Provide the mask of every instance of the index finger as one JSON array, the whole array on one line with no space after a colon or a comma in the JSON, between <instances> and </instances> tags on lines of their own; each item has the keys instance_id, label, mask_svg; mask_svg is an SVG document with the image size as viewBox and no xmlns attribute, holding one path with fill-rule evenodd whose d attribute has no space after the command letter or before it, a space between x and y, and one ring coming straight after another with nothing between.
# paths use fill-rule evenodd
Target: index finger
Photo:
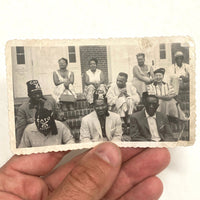
<instances>
[{"instance_id":1,"label":"index finger","mask_svg":"<svg viewBox=\"0 0 200 200\"><path fill-rule=\"evenodd\" d=\"M16 155L11 158L0 170L5 170L9 169L20 172L21 173L38 176L43 176L50 172L59 162L69 151L65 151L67 152L53 152L36 154L26 155L19 155L21 156Z\"/></svg>"}]
</instances>

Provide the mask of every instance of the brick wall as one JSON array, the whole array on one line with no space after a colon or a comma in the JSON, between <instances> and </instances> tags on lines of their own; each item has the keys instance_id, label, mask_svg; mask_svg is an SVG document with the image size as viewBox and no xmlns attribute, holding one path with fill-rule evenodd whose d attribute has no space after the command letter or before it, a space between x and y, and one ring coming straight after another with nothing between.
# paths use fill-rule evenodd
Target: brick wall
<instances>
[{"instance_id":1,"label":"brick wall","mask_svg":"<svg viewBox=\"0 0 200 200\"><path fill-rule=\"evenodd\" d=\"M89 68L89 60L92 58L96 58L98 61L98 65L97 67L101 70L102 70L104 74L106 79L106 83L108 83L108 73L107 56L107 51L106 46L80 46L80 53L81 69L82 77L84 81L84 74Z\"/></svg>"}]
</instances>

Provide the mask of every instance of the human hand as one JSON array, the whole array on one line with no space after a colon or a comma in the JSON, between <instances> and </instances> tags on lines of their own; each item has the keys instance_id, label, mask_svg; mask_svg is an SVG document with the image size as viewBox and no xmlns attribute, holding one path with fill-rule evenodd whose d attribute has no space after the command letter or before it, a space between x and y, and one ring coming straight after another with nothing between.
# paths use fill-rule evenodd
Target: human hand
<instances>
[{"instance_id":1,"label":"human hand","mask_svg":"<svg viewBox=\"0 0 200 200\"><path fill-rule=\"evenodd\" d=\"M66 200L70 199L77 200L100 200L98 199L111 200L117 199L124 200L134 199L141 200L155 200L159 198L162 192L162 182L154 176L164 169L168 165L170 158L168 150L164 148L142 149L144 148L122 148L120 149L115 145L109 142L101 144L91 150L76 157L67 163L53 171L52 170L55 166L68 152L53 152L44 154L35 154L23 156L15 156L8 161L0 170L0 199L13 200L20 200L24 199L31 200L55 200Z\"/></svg>"},{"instance_id":2,"label":"human hand","mask_svg":"<svg viewBox=\"0 0 200 200\"><path fill-rule=\"evenodd\" d=\"M157 85L157 78L155 77L151 77L149 82L152 83L156 83Z\"/></svg>"},{"instance_id":3,"label":"human hand","mask_svg":"<svg viewBox=\"0 0 200 200\"><path fill-rule=\"evenodd\" d=\"M69 81L65 81L67 82L64 82L64 85L67 90L69 87L70 82Z\"/></svg>"},{"instance_id":4,"label":"human hand","mask_svg":"<svg viewBox=\"0 0 200 200\"><path fill-rule=\"evenodd\" d=\"M125 94L126 92L127 94L127 90L128 89L125 88L121 89L121 93Z\"/></svg>"}]
</instances>

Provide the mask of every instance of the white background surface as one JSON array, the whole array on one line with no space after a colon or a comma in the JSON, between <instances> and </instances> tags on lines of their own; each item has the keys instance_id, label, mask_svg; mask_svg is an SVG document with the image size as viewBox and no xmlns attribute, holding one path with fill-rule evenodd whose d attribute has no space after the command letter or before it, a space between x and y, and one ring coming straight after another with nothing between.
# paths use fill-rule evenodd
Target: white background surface
<instances>
[{"instance_id":1,"label":"white background surface","mask_svg":"<svg viewBox=\"0 0 200 200\"><path fill-rule=\"evenodd\" d=\"M82 1L74 0L67 1L61 0L52 1L32 0L0 0L0 166L4 164L12 155L9 149L8 120L6 77L5 52L4 51L6 41L13 39L41 39L45 38L56 39L85 38L133 37L156 36L187 35L192 36L196 44L196 55L197 53L196 66L197 82L196 88L200 87L200 68L200 58L199 54L200 50L200 0L174 0L162 1L151 0L147 1L141 0L136 1L128 0L95 0L91 1L87 0ZM190 147L178 147L174 149L170 149L171 155L171 162L167 169L159 175L164 184L164 192L160 200L200 200L200 147L199 124L200 120L199 115L199 99L200 97L199 88L196 92L197 106L197 115L196 142L194 146Z\"/></svg>"}]
</instances>

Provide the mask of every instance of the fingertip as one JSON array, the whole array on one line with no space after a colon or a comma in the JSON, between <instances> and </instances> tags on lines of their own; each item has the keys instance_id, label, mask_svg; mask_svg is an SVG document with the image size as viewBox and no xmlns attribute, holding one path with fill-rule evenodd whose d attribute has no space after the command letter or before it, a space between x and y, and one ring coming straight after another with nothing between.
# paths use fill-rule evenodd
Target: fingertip
<instances>
[{"instance_id":1,"label":"fingertip","mask_svg":"<svg viewBox=\"0 0 200 200\"><path fill-rule=\"evenodd\" d=\"M158 198L162 195L163 191L163 184L162 182L158 177L154 176L153 177L149 177L146 181L146 185L148 185L147 190L149 190L148 193L152 193L152 196L156 196L156 198Z\"/></svg>"},{"instance_id":2,"label":"fingertip","mask_svg":"<svg viewBox=\"0 0 200 200\"><path fill-rule=\"evenodd\" d=\"M80 160L66 177L60 186L52 195L52 200L56 197L61 197L65 196L67 200L67 198L71 199L72 196L74 200L75 199L80 199L84 200L89 199L101 199L108 191L113 184L119 172L121 164L121 152L118 146L110 142L102 143L95 147L82 157L82 159Z\"/></svg>"},{"instance_id":3,"label":"fingertip","mask_svg":"<svg viewBox=\"0 0 200 200\"><path fill-rule=\"evenodd\" d=\"M104 142L106 143L102 143L95 147L91 152L92 153L94 152L95 154L106 162L114 167L119 165L121 163L122 157L121 152L118 146L113 143L109 142Z\"/></svg>"},{"instance_id":4,"label":"fingertip","mask_svg":"<svg viewBox=\"0 0 200 200\"><path fill-rule=\"evenodd\" d=\"M141 191L143 187L144 189L145 187L145 191L144 196L147 196L143 199L149 200L152 200L159 199L160 195L161 196L163 192L163 184L161 180L157 177L155 176L151 176L153 177L150 177L145 180L139 184L139 187Z\"/></svg>"},{"instance_id":5,"label":"fingertip","mask_svg":"<svg viewBox=\"0 0 200 200\"><path fill-rule=\"evenodd\" d=\"M171 157L170 159L170 154L168 149L166 148L160 148L158 154L159 154L160 162L164 163L162 164L166 166L165 167L169 165L170 161Z\"/></svg>"},{"instance_id":6,"label":"fingertip","mask_svg":"<svg viewBox=\"0 0 200 200\"><path fill-rule=\"evenodd\" d=\"M159 199L162 194L163 190L163 186L162 182L158 177L154 176L150 177L141 182L130 190L126 194L122 196L119 200L129 200L133 199L142 200L155 200Z\"/></svg>"},{"instance_id":7,"label":"fingertip","mask_svg":"<svg viewBox=\"0 0 200 200\"><path fill-rule=\"evenodd\" d=\"M168 149L166 148L152 148L148 150L151 151L151 155L155 163L156 161L159 165L159 162L164 168L168 166L170 162L170 154Z\"/></svg>"}]
</instances>

